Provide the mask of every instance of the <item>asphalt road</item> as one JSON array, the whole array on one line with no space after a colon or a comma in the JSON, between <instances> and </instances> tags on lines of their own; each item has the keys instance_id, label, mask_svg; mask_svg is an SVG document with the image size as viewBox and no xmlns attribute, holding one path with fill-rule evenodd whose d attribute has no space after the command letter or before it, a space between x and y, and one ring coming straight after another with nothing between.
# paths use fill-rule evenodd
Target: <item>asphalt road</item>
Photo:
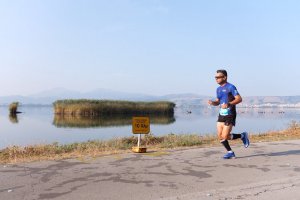
<instances>
[{"instance_id":1,"label":"asphalt road","mask_svg":"<svg viewBox=\"0 0 300 200\"><path fill-rule=\"evenodd\" d=\"M148 149L149 153L143 154L132 153L99 157L95 159L75 159L55 161L46 161L12 165L0 165L0 200L11 200L57 199L112 200L145 200L154 199L171 200L212 199L284 199L293 200L300 199L300 140L290 141L252 144L248 149L238 146L233 147L238 158L230 160L220 159L224 153L224 147L182 149L184 150L152 151Z\"/></svg>"}]
</instances>

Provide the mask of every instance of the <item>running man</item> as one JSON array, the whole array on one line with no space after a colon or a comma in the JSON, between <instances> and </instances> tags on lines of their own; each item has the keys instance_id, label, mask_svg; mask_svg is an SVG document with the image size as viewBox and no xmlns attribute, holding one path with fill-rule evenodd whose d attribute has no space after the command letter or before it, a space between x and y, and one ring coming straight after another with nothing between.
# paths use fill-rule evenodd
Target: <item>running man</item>
<instances>
[{"instance_id":1,"label":"running man","mask_svg":"<svg viewBox=\"0 0 300 200\"><path fill-rule=\"evenodd\" d=\"M231 133L232 129L235 125L237 113L236 112L236 105L242 102L242 98L238 92L235 86L228 82L227 81L227 71L222 69L223 70L217 70L215 78L217 83L220 85L217 89L217 97L215 101L209 100L207 104L215 106L220 106L219 114L217 124L217 129L218 137L220 141L226 149L227 153L222 158L227 159L235 158L235 154L232 150L229 144L228 140L234 140L240 138L243 142L245 148L247 148L250 143L248 137L248 133L244 132L240 134Z\"/></svg>"}]
</instances>

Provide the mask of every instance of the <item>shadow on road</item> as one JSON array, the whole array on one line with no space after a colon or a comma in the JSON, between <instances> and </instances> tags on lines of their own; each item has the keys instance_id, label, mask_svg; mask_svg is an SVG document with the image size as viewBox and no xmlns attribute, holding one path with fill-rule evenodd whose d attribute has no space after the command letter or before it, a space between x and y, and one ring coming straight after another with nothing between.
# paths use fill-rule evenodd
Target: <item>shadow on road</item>
<instances>
[{"instance_id":1,"label":"shadow on road","mask_svg":"<svg viewBox=\"0 0 300 200\"><path fill-rule=\"evenodd\" d=\"M300 155L300 150L290 150L288 151L277 152L269 153L261 154L257 154L246 156L242 156L237 158L248 158L262 156L279 156L294 155Z\"/></svg>"}]
</instances>

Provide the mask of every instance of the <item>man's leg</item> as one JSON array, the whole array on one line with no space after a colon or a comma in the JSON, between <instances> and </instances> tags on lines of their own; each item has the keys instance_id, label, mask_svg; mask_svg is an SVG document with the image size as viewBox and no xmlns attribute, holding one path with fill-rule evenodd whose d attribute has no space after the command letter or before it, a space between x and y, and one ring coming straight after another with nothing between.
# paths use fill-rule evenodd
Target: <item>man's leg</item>
<instances>
[{"instance_id":1,"label":"man's leg","mask_svg":"<svg viewBox=\"0 0 300 200\"><path fill-rule=\"evenodd\" d=\"M232 130L233 125L232 124L226 125L224 124L222 132L222 138L227 140L231 140L231 134L230 134Z\"/></svg>"},{"instance_id":2,"label":"man's leg","mask_svg":"<svg viewBox=\"0 0 300 200\"><path fill-rule=\"evenodd\" d=\"M224 124L222 132L222 136L223 140L222 143L227 150L228 151L227 154L225 154L223 158L226 159L235 158L235 155L230 146L228 140L231 138L230 133L232 129L232 125L231 124L227 125L226 123L226 125Z\"/></svg>"},{"instance_id":3,"label":"man's leg","mask_svg":"<svg viewBox=\"0 0 300 200\"><path fill-rule=\"evenodd\" d=\"M218 138L220 142L221 143L222 143L224 147L225 147L227 151L231 151L231 149L227 140L223 138L223 134L224 122L217 122L217 128Z\"/></svg>"},{"instance_id":4,"label":"man's leg","mask_svg":"<svg viewBox=\"0 0 300 200\"><path fill-rule=\"evenodd\" d=\"M232 125L231 127L225 126L224 122L218 122L217 125L218 137L220 141L227 151L223 158L226 159L234 158L235 157L234 153L231 148L227 139L230 132L232 128Z\"/></svg>"},{"instance_id":5,"label":"man's leg","mask_svg":"<svg viewBox=\"0 0 300 200\"><path fill-rule=\"evenodd\" d=\"M225 147L227 151L231 151L231 148L228 142L228 140L230 137L230 132L232 128L232 126L230 127L226 126L224 122L217 122L217 128L218 136L220 143L222 143L224 147Z\"/></svg>"},{"instance_id":6,"label":"man's leg","mask_svg":"<svg viewBox=\"0 0 300 200\"><path fill-rule=\"evenodd\" d=\"M217 122L217 130L218 138L220 141L223 140L222 135L223 128L224 126L224 122Z\"/></svg>"},{"instance_id":7,"label":"man's leg","mask_svg":"<svg viewBox=\"0 0 300 200\"><path fill-rule=\"evenodd\" d=\"M230 140L233 140L238 139L242 137L242 134L236 133L231 133L230 136Z\"/></svg>"},{"instance_id":8,"label":"man's leg","mask_svg":"<svg viewBox=\"0 0 300 200\"><path fill-rule=\"evenodd\" d=\"M237 133L231 133L228 138L228 140L230 140L241 139L243 143L245 148L247 148L250 144L249 137L248 139L248 134L247 132L243 132L239 134Z\"/></svg>"},{"instance_id":9,"label":"man's leg","mask_svg":"<svg viewBox=\"0 0 300 200\"><path fill-rule=\"evenodd\" d=\"M230 129L231 129L229 133L231 134L228 135L227 139L230 140L232 140L241 139L243 143L245 148L247 148L250 144L249 137L248 139L248 134L247 132L237 133L230 133L231 131L233 126L235 125L236 117L236 115L232 115L234 116L230 116L227 120L225 124L228 125L228 124L231 125Z\"/></svg>"}]
</instances>

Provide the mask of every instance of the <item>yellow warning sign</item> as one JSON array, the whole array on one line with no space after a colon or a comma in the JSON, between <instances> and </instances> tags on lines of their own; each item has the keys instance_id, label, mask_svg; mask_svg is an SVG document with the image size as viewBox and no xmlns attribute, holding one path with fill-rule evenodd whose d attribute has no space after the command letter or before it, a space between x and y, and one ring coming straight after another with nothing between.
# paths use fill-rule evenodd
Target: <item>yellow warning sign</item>
<instances>
[{"instance_id":1,"label":"yellow warning sign","mask_svg":"<svg viewBox=\"0 0 300 200\"><path fill-rule=\"evenodd\" d=\"M133 117L132 122L132 132L135 134L148 134L150 131L150 121L149 117Z\"/></svg>"}]
</instances>

